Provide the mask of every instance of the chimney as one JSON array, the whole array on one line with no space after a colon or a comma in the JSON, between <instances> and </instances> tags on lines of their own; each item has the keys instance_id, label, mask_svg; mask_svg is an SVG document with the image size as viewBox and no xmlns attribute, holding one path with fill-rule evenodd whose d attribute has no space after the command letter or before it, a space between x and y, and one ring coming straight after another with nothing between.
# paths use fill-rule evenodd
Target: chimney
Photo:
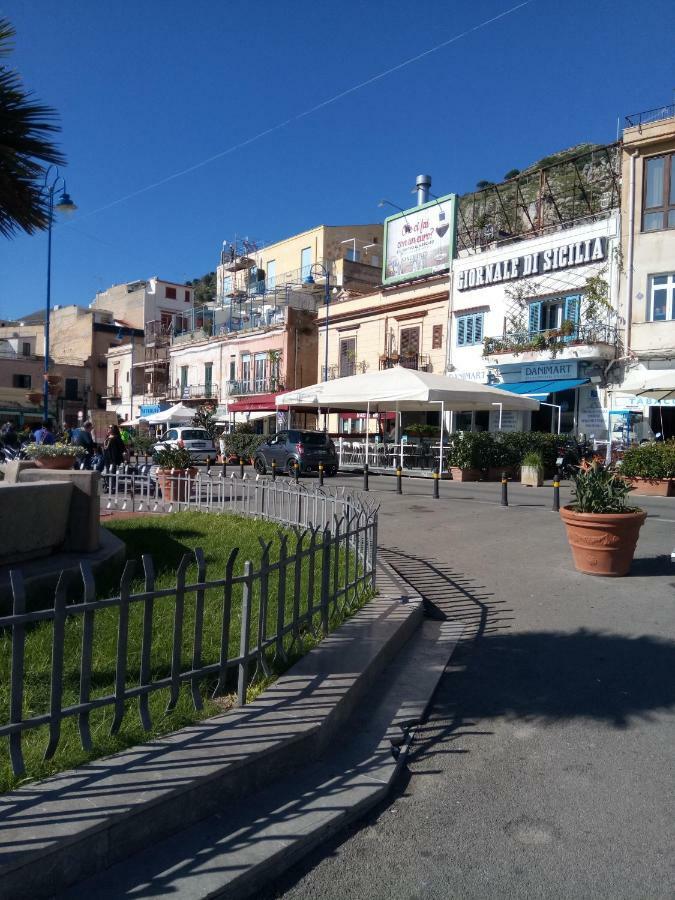
<instances>
[{"instance_id":1,"label":"chimney","mask_svg":"<svg viewBox=\"0 0 675 900\"><path fill-rule=\"evenodd\" d=\"M429 190L431 186L431 176L422 174L417 176L416 180L417 196L417 205L419 206L429 201Z\"/></svg>"}]
</instances>

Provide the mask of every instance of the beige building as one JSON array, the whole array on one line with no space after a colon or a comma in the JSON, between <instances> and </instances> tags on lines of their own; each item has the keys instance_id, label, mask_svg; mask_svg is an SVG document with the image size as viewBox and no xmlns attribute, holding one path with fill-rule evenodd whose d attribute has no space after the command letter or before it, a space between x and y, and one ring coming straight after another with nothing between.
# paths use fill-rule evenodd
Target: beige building
<instances>
[{"instance_id":1,"label":"beige building","mask_svg":"<svg viewBox=\"0 0 675 900\"><path fill-rule=\"evenodd\" d=\"M628 117L623 136L623 180L621 242L623 261L621 301L625 330L625 365L617 368L612 404L615 409L628 409L638 413L637 437L660 431L667 437L675 437L675 401L633 397L621 391L621 380L634 380L648 370L675 369L675 107L671 105Z\"/></svg>"}]
</instances>

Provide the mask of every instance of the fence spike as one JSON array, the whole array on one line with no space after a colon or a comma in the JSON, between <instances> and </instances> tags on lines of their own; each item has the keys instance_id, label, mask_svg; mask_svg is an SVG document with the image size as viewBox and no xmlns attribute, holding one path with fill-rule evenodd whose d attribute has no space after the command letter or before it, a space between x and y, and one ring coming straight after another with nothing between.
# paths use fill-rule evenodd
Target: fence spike
<instances>
[{"instance_id":1,"label":"fence spike","mask_svg":"<svg viewBox=\"0 0 675 900\"><path fill-rule=\"evenodd\" d=\"M79 701L81 705L89 703L90 698L93 644L94 622L94 610L86 610L83 615L81 649L81 660ZM83 584L83 600L85 604L91 603L96 599L95 581L91 564L87 561L83 561L80 566L80 570ZM90 752L93 746L91 735L89 719L89 710L85 710L78 715L78 725L82 747L85 751Z\"/></svg>"},{"instance_id":2,"label":"fence spike","mask_svg":"<svg viewBox=\"0 0 675 900\"><path fill-rule=\"evenodd\" d=\"M62 710L63 676L65 622L66 614L66 597L67 577L63 570L59 576L55 593L53 627L50 705L49 740L44 753L44 760L52 758L57 748L60 737Z\"/></svg>"},{"instance_id":3,"label":"fence spike","mask_svg":"<svg viewBox=\"0 0 675 900\"><path fill-rule=\"evenodd\" d=\"M196 591L195 602L194 632L193 641L192 670L196 671L202 667L202 650L204 607L205 590L201 588ZM194 555L197 566L197 580L200 584L206 581L206 563L202 548L195 548ZM199 687L199 676L194 676L191 681L191 690L192 698L195 709L200 710L204 707Z\"/></svg>"},{"instance_id":4,"label":"fence spike","mask_svg":"<svg viewBox=\"0 0 675 900\"><path fill-rule=\"evenodd\" d=\"M23 715L25 640L25 625L22 621L12 625L12 645L10 699L10 724L17 724L22 721ZM26 606L24 578L19 570L10 570L10 579L13 595L13 615L20 616L25 613ZM25 767L22 749L22 734L19 730L9 735L9 747L12 769L15 776L22 776L25 772Z\"/></svg>"},{"instance_id":5,"label":"fence spike","mask_svg":"<svg viewBox=\"0 0 675 900\"><path fill-rule=\"evenodd\" d=\"M273 541L266 542L260 539L262 550L259 573L260 587L260 597L258 613L258 659L254 678L258 673L259 667L266 676L271 675L271 669L266 658L264 645L266 640L268 607L269 601L269 552Z\"/></svg>"},{"instance_id":6,"label":"fence spike","mask_svg":"<svg viewBox=\"0 0 675 900\"><path fill-rule=\"evenodd\" d=\"M251 620L251 610L252 564L249 560L244 565L244 582L243 586L240 641L240 659L238 677L237 697L239 706L243 707L246 703L246 693L248 682L249 650L249 636Z\"/></svg>"},{"instance_id":7,"label":"fence spike","mask_svg":"<svg viewBox=\"0 0 675 900\"><path fill-rule=\"evenodd\" d=\"M184 610L184 591L186 572L190 562L190 554L186 553L182 558L176 573L176 586L172 651L170 697L166 709L167 713L172 711L176 706L179 698L182 642Z\"/></svg>"},{"instance_id":8,"label":"fence spike","mask_svg":"<svg viewBox=\"0 0 675 900\"><path fill-rule=\"evenodd\" d=\"M140 686L148 686L151 682L151 657L153 630L154 596L148 596L144 602L142 629L141 654L139 677ZM144 589L147 594L152 594L155 586L155 571L152 557L148 554L143 554L142 559L144 574ZM139 697L139 714L144 731L151 731L152 725L149 704L149 693L141 693Z\"/></svg>"},{"instance_id":9,"label":"fence spike","mask_svg":"<svg viewBox=\"0 0 675 900\"><path fill-rule=\"evenodd\" d=\"M119 613L114 698L114 715L110 730L112 736L119 731L123 720L125 709L129 611L129 602L130 588L136 565L135 560L129 560L125 565L120 582Z\"/></svg>"},{"instance_id":10,"label":"fence spike","mask_svg":"<svg viewBox=\"0 0 675 900\"><path fill-rule=\"evenodd\" d=\"M233 547L230 552L225 568L225 582L223 590L223 606L221 624L221 636L218 680L212 696L215 697L224 692L226 687L227 665L229 653L229 646L231 615L232 587L233 570L236 558L239 552L239 548Z\"/></svg>"}]
</instances>

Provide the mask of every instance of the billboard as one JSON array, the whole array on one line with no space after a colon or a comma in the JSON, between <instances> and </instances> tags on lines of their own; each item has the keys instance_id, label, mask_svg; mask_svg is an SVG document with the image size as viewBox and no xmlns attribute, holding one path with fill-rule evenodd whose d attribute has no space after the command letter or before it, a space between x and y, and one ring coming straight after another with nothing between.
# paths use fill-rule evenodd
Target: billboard
<instances>
[{"instance_id":1,"label":"billboard","mask_svg":"<svg viewBox=\"0 0 675 900\"><path fill-rule=\"evenodd\" d=\"M456 194L450 194L392 216L385 219L383 275L381 283L386 284L406 281L449 269L455 250L456 218Z\"/></svg>"}]
</instances>

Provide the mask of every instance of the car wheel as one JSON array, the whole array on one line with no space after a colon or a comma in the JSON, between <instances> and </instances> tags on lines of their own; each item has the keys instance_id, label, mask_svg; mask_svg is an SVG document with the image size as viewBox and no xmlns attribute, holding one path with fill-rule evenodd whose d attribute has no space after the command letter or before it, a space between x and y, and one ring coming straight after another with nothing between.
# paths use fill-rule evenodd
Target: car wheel
<instances>
[{"instance_id":1,"label":"car wheel","mask_svg":"<svg viewBox=\"0 0 675 900\"><path fill-rule=\"evenodd\" d=\"M261 456L256 456L254 463L254 467L255 471L261 475L266 475L266 464L264 458L260 457Z\"/></svg>"},{"instance_id":2,"label":"car wheel","mask_svg":"<svg viewBox=\"0 0 675 900\"><path fill-rule=\"evenodd\" d=\"M292 457L287 460L286 468L289 476L294 476L295 470L296 460ZM301 470L300 473L301 475Z\"/></svg>"}]
</instances>

